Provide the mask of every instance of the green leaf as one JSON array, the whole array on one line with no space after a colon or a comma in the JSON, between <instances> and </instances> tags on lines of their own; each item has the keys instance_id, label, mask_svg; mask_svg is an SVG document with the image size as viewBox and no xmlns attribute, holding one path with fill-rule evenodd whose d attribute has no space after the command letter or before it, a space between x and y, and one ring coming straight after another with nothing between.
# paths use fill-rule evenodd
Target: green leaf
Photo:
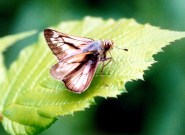
<instances>
[{"instance_id":1,"label":"green leaf","mask_svg":"<svg viewBox=\"0 0 185 135\"><path fill-rule=\"evenodd\" d=\"M159 29L148 24L144 25L139 24L132 19L121 19L117 21L111 19L107 20L103 20L100 18L87 17L81 21L72 21L64 22L53 28L59 31L73 35L75 35L92 38L97 40L106 39L113 40L115 45L120 48L125 48L129 50L127 52L120 49L115 48L111 50L111 54L115 62L109 63L104 69L103 74L101 74L101 66L99 66L92 82L89 88L84 93L80 94L71 93L65 88L64 84L53 79L49 73L50 67L58 61L47 46L42 33L40 35L39 41L23 50L20 54L19 58L12 65L8 72L7 80L4 81L0 96L0 104L3 117L3 124L6 130L11 134L35 134L47 128L60 116L74 113L74 111L79 111L84 109L95 103L94 98L98 96L107 98L108 97L114 97L126 91L124 86L126 82L143 78L144 71L148 69L155 61L152 56L160 51L172 41L185 37L185 32L178 32Z\"/></svg>"},{"instance_id":2,"label":"green leaf","mask_svg":"<svg viewBox=\"0 0 185 135\"><path fill-rule=\"evenodd\" d=\"M0 53L2 53L7 48L16 42L32 35L36 33L36 32L34 29L33 31L25 32L13 35L11 35L3 37L0 38L0 45L1 43L0 48Z\"/></svg>"},{"instance_id":3,"label":"green leaf","mask_svg":"<svg viewBox=\"0 0 185 135\"><path fill-rule=\"evenodd\" d=\"M3 57L2 52L6 50L6 48L7 48L12 45L18 41L34 34L35 33L37 32L35 31L30 31L28 32L24 32L19 34L7 36L0 38L0 85L1 83L5 78L6 76L6 69L4 64L3 61L4 58Z\"/></svg>"},{"instance_id":4,"label":"green leaf","mask_svg":"<svg viewBox=\"0 0 185 135\"><path fill-rule=\"evenodd\" d=\"M3 61L3 56L4 55L0 54L0 85L1 83L5 78L6 76L6 70L5 66L3 62L4 60Z\"/></svg>"}]
</instances>

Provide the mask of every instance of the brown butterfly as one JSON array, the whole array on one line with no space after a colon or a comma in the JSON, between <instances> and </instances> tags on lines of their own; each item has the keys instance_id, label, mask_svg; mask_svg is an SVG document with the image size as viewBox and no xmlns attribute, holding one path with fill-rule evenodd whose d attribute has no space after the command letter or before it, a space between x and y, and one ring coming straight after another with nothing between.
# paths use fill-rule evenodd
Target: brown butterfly
<instances>
[{"instance_id":1,"label":"brown butterfly","mask_svg":"<svg viewBox=\"0 0 185 135\"><path fill-rule=\"evenodd\" d=\"M107 58L106 56L106 52L111 49L113 48L113 41L107 40L104 41L100 40L95 40L88 38L73 36L68 35L51 29L45 29L44 31L44 35L47 42L54 55L58 58L59 62L53 66L51 67L50 72L53 77L58 80L64 82L66 87L71 91L76 93L80 93L86 90L89 86L91 82L96 71L97 67L100 62L103 62L103 67L105 67L104 62L108 60L111 60L111 57Z\"/></svg>"}]
</instances>

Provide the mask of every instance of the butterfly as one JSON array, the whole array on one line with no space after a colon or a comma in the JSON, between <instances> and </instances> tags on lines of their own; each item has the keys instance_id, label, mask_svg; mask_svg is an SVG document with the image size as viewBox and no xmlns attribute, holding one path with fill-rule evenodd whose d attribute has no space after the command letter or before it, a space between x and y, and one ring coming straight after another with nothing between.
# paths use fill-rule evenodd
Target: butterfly
<instances>
[{"instance_id":1,"label":"butterfly","mask_svg":"<svg viewBox=\"0 0 185 135\"><path fill-rule=\"evenodd\" d=\"M75 93L80 93L86 90L89 86L90 85L96 71L97 67L100 62L103 62L103 67L105 66L104 62L108 60L109 60L110 63L111 57L107 57L106 53L111 49L113 48L113 41L111 40L94 40L89 38L74 36L69 35L50 29L45 29L44 31L44 35L47 43L49 47L58 60L58 63L51 67L50 72L52 76L56 79L60 81L63 81L66 87L71 91Z\"/></svg>"}]
</instances>

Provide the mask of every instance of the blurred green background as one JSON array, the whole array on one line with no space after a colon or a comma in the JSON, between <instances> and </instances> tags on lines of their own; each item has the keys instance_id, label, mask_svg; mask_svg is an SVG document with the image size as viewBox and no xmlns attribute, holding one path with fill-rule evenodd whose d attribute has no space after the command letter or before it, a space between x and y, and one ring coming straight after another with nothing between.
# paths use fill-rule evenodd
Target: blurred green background
<instances>
[{"instance_id":1,"label":"blurred green background","mask_svg":"<svg viewBox=\"0 0 185 135\"><path fill-rule=\"evenodd\" d=\"M171 46L164 48L165 53L161 53L155 56L155 60L160 61L152 66L149 71L146 71L144 77L146 81L140 81L142 80L127 83L126 87L129 92L123 94L116 99L112 98L106 99L100 98L96 98L97 104L83 112L78 112L74 113L74 116L66 116L61 118L47 130L40 134L43 135L58 135L62 134L67 135L95 135L106 135L104 134L113 135L179 135L185 135L185 52L185 40L180 41L177 41ZM148 23L166 29L185 31L185 0L113 0L39 0L41 1L35 0L0 0L0 36L36 29L41 31L49 26L58 24L60 21L81 19L88 15L101 17L105 19L110 18L118 19L123 17L130 18L134 18L141 23ZM10 63L15 59L18 53L25 43L17 43L17 44L4 53L6 66L9 67ZM36 36L23 41L27 44L36 41ZM7 135L1 125L0 128L0 135Z\"/></svg>"}]
</instances>

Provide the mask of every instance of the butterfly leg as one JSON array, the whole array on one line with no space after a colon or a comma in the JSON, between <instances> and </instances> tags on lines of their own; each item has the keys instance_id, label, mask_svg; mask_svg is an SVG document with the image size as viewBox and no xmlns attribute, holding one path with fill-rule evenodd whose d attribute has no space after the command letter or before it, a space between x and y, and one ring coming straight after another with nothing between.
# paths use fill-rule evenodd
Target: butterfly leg
<instances>
[{"instance_id":1,"label":"butterfly leg","mask_svg":"<svg viewBox=\"0 0 185 135\"><path fill-rule=\"evenodd\" d=\"M109 50L109 53L111 57L111 59L112 59L114 63L116 63L112 56L111 52Z\"/></svg>"},{"instance_id":2,"label":"butterfly leg","mask_svg":"<svg viewBox=\"0 0 185 135\"><path fill-rule=\"evenodd\" d=\"M101 76L102 81L103 79L104 76L103 75L103 70L105 66L106 66L111 62L112 58L111 56L110 58L106 58L102 60L103 64L102 62ZM105 65L105 60L106 62L108 59L108 61Z\"/></svg>"},{"instance_id":3,"label":"butterfly leg","mask_svg":"<svg viewBox=\"0 0 185 135\"><path fill-rule=\"evenodd\" d=\"M106 58L101 61L103 61L102 65L101 74L103 73L103 70L105 66L106 66L111 62L112 58L113 57L108 57L110 58ZM108 59L108 61L106 64L103 62L107 61Z\"/></svg>"}]
</instances>

